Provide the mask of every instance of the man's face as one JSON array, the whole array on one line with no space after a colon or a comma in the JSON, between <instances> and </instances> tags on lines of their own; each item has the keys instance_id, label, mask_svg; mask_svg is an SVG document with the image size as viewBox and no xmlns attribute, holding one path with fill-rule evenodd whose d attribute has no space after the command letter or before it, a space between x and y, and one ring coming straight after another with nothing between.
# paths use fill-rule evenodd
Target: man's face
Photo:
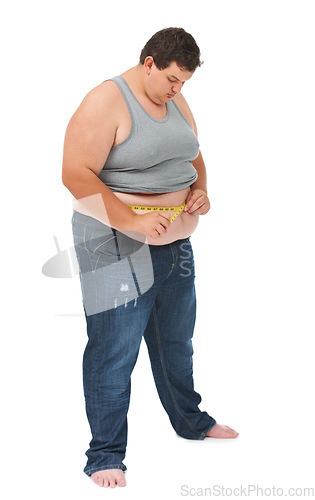
<instances>
[{"instance_id":1,"label":"man's face","mask_svg":"<svg viewBox=\"0 0 315 500\"><path fill-rule=\"evenodd\" d=\"M176 62L172 62L166 69L159 70L153 62L148 71L147 70L146 91L151 100L157 104L162 104L170 101L176 94L180 92L184 83L192 77L193 73L179 67Z\"/></svg>"}]
</instances>

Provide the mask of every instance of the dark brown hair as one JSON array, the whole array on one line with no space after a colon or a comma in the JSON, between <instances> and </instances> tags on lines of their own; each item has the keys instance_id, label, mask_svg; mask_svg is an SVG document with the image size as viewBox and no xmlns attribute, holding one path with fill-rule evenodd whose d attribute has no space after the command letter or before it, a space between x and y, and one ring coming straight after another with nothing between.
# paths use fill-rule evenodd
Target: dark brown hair
<instances>
[{"instance_id":1,"label":"dark brown hair","mask_svg":"<svg viewBox=\"0 0 315 500\"><path fill-rule=\"evenodd\" d=\"M153 35L143 48L140 57L140 63L143 64L147 56L152 56L155 64L159 69L165 69L172 62L176 62L178 66L186 69L192 73L196 68L202 64L200 60L200 50L193 37L182 28L166 28Z\"/></svg>"}]
</instances>

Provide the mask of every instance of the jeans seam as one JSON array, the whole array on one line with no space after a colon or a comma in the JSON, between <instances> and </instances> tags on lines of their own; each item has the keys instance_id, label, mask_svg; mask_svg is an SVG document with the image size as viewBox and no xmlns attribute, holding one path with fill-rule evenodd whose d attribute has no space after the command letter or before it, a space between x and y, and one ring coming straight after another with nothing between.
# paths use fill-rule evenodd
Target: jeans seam
<instances>
[{"instance_id":1,"label":"jeans seam","mask_svg":"<svg viewBox=\"0 0 315 500\"><path fill-rule=\"evenodd\" d=\"M179 408L172 390L171 387L167 373L167 372L164 361L161 345L161 340L160 338L158 324L156 312L156 307L154 304L153 309L153 311L155 330L160 358L162 369L163 375L170 394L176 410L180 417L187 423L191 430L197 434L199 434L188 419L184 416ZM202 439L201 436L200 439Z\"/></svg>"},{"instance_id":2,"label":"jeans seam","mask_svg":"<svg viewBox=\"0 0 315 500\"><path fill-rule=\"evenodd\" d=\"M172 256L172 260L173 260L171 268L168 274L165 278L166 279L170 276L175 267L178 260L178 253L176 249L176 251L175 262L174 259L174 255L171 244L169 244L169 245L171 252Z\"/></svg>"},{"instance_id":3,"label":"jeans seam","mask_svg":"<svg viewBox=\"0 0 315 500\"><path fill-rule=\"evenodd\" d=\"M96 268L96 266L93 270L93 263L91 258L89 249L87 247L86 234L87 224L85 224L84 227L84 235L83 237L84 247L88 256L91 268L91 272L94 273Z\"/></svg>"},{"instance_id":4,"label":"jeans seam","mask_svg":"<svg viewBox=\"0 0 315 500\"><path fill-rule=\"evenodd\" d=\"M127 467L123 465L119 464L113 464L111 465L106 465L96 468L89 469L86 471L84 472L88 475L90 475L96 472L104 470L115 469L120 469L124 471L127 470Z\"/></svg>"},{"instance_id":5,"label":"jeans seam","mask_svg":"<svg viewBox=\"0 0 315 500\"><path fill-rule=\"evenodd\" d=\"M172 270L173 270L177 263L178 259L178 252L176 247L175 249L176 253L175 257L175 261L173 263ZM174 260L173 252L172 247L170 247L171 249L173 260Z\"/></svg>"},{"instance_id":6,"label":"jeans seam","mask_svg":"<svg viewBox=\"0 0 315 500\"><path fill-rule=\"evenodd\" d=\"M121 259L121 258L118 242L116 229L112 228L111 228L115 238L115 242L117 254L118 260L119 262Z\"/></svg>"},{"instance_id":7,"label":"jeans seam","mask_svg":"<svg viewBox=\"0 0 315 500\"><path fill-rule=\"evenodd\" d=\"M127 258L132 275L135 286L137 291L138 297L142 296L141 295L141 292L134 268L132 263L131 258L129 255Z\"/></svg>"}]
</instances>

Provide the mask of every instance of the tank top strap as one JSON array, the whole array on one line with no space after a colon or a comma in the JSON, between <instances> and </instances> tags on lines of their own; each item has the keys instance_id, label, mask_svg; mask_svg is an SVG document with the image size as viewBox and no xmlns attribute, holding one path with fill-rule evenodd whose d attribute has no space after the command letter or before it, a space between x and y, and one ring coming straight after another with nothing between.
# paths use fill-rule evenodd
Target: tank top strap
<instances>
[{"instance_id":1,"label":"tank top strap","mask_svg":"<svg viewBox=\"0 0 315 500\"><path fill-rule=\"evenodd\" d=\"M154 121L160 125L167 122L171 117L171 115L178 115L178 111L176 110L175 103L169 102L166 103L167 113L165 119L157 119L153 117L145 110L136 97L133 93L128 84L124 78L120 76L117 76L110 79L110 80L114 81L119 88L123 96L129 110L131 117L137 125L138 128L148 127L151 128Z\"/></svg>"},{"instance_id":2,"label":"tank top strap","mask_svg":"<svg viewBox=\"0 0 315 500\"><path fill-rule=\"evenodd\" d=\"M132 92L124 78L120 76L116 76L110 79L110 80L115 82L119 89L124 99L128 109L130 115L132 126L132 130L135 126L138 130L144 126L147 119L146 113L144 111L136 98Z\"/></svg>"}]
</instances>

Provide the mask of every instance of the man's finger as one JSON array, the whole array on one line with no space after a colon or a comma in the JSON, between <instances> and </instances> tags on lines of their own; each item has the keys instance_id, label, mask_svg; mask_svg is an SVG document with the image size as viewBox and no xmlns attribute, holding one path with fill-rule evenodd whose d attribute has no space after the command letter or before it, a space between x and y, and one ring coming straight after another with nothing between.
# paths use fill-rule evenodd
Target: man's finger
<instances>
[{"instance_id":1,"label":"man's finger","mask_svg":"<svg viewBox=\"0 0 315 500\"><path fill-rule=\"evenodd\" d=\"M188 212L193 212L199 209L203 204L204 203L198 203L198 199L188 208Z\"/></svg>"},{"instance_id":2,"label":"man's finger","mask_svg":"<svg viewBox=\"0 0 315 500\"><path fill-rule=\"evenodd\" d=\"M201 196L196 196L192 195L190 199L188 199L188 201L185 206L185 211L188 211L196 202L200 197Z\"/></svg>"}]
</instances>

